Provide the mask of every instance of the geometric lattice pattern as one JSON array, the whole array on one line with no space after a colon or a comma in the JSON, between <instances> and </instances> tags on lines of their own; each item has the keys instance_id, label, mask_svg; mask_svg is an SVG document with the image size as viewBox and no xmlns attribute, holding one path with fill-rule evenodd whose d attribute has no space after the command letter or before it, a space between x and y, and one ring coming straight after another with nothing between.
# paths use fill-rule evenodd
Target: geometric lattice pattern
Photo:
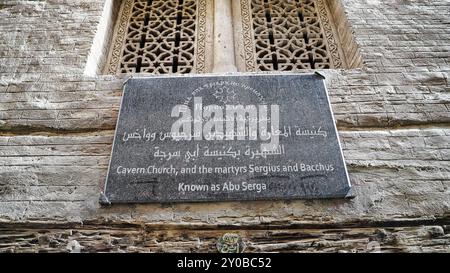
<instances>
[{"instance_id":1,"label":"geometric lattice pattern","mask_svg":"<svg viewBox=\"0 0 450 273\"><path fill-rule=\"evenodd\" d=\"M327 42L327 35L320 19L320 11L317 6L317 1L311 0L251 0L252 20L253 27L257 69L261 71L287 71L305 69L323 69L334 68L329 48Z\"/></svg>"},{"instance_id":2,"label":"geometric lattice pattern","mask_svg":"<svg viewBox=\"0 0 450 273\"><path fill-rule=\"evenodd\" d=\"M196 0L127 0L126 7L131 13L126 23L126 28L124 28L123 43L120 45L121 49L117 66L112 68L114 73L151 73L155 74L190 73L194 70L195 50L195 41L197 9Z\"/></svg>"},{"instance_id":3,"label":"geometric lattice pattern","mask_svg":"<svg viewBox=\"0 0 450 273\"><path fill-rule=\"evenodd\" d=\"M167 74L206 73L213 70L213 16L220 16L220 10L214 15L213 0L122 0L119 15L115 25L113 38L105 69L107 74L131 74L138 73ZM306 69L334 69L345 68L344 56L337 38L336 29L325 0L232 0L233 8L239 8L234 17L235 37L239 47L235 48L236 58L241 61L240 71L288 71ZM231 44L233 39L228 37Z\"/></svg>"}]
</instances>

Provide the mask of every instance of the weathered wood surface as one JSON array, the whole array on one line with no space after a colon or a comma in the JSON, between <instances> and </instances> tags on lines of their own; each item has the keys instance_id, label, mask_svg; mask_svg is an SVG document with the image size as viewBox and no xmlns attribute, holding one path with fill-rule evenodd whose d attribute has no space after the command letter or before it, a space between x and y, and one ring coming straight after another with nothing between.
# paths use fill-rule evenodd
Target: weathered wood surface
<instances>
[{"instance_id":1,"label":"weathered wood surface","mask_svg":"<svg viewBox=\"0 0 450 273\"><path fill-rule=\"evenodd\" d=\"M208 251L214 251L216 238L229 231L240 233L248 245L247 251L433 251L450 252L449 224L450 214L450 20L450 2L442 0L393 1L343 0L344 5L365 63L364 69L345 71L324 71L348 166L356 197L351 200L331 200L159 205L122 205L102 208L98 203L100 188L104 181L124 78L110 76L88 77L82 75L102 9L103 0L70 1L60 0L40 1L0 1L0 251Z\"/></svg>"},{"instance_id":2,"label":"weathered wood surface","mask_svg":"<svg viewBox=\"0 0 450 273\"><path fill-rule=\"evenodd\" d=\"M0 252L162 252L217 252L216 245L217 239L225 233L231 232L240 234L244 239L247 252L326 252L359 253L396 252L448 252L450 236L448 232L450 221L426 221L422 222L412 221L404 223L380 223L364 226L360 222L339 227L335 226L261 225L248 228L224 226L214 226L182 225L170 227L163 225L159 226L131 223L117 223L113 224L92 222L81 225L76 223L61 225L48 225L44 229L42 223L38 223L23 225L0 225Z\"/></svg>"}]
</instances>

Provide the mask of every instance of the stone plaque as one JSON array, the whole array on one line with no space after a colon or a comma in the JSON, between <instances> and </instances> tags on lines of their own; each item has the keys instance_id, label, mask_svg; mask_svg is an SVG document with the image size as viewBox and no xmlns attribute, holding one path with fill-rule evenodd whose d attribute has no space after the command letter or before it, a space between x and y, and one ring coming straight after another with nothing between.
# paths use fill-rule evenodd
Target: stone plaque
<instances>
[{"instance_id":1,"label":"stone plaque","mask_svg":"<svg viewBox=\"0 0 450 273\"><path fill-rule=\"evenodd\" d=\"M205 76L137 78L129 80L125 86L103 198L107 203L186 202L250 200L267 200L317 198L345 198L351 188L323 78L318 75L290 75Z\"/></svg>"}]
</instances>

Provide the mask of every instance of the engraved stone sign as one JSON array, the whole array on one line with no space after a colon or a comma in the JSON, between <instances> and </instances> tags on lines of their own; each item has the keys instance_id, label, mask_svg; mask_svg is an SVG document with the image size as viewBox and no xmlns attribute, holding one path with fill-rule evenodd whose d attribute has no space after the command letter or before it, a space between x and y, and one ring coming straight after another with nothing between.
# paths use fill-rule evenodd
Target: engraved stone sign
<instances>
[{"instance_id":1,"label":"engraved stone sign","mask_svg":"<svg viewBox=\"0 0 450 273\"><path fill-rule=\"evenodd\" d=\"M180 202L295 199L314 198L345 198L351 188L342 154L323 78L315 74L289 74L285 75L205 76L135 78L128 81L125 85L103 199L111 203Z\"/></svg>"}]
</instances>

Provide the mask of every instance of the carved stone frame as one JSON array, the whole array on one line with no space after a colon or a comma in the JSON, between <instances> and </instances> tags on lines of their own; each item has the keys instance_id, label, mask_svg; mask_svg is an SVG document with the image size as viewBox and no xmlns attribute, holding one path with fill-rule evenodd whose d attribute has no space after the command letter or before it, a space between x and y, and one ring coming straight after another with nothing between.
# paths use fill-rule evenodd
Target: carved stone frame
<instances>
[{"instance_id":1,"label":"carved stone frame","mask_svg":"<svg viewBox=\"0 0 450 273\"><path fill-rule=\"evenodd\" d=\"M213 18L213 5L212 1L204 0L197 0L197 21L194 60L194 66L193 73L207 73L212 71L212 60L207 56L212 56ZM120 74L120 63L123 56L123 48L125 45L128 26L132 12L134 0L122 0L115 27L106 64L104 69L104 73L113 75Z\"/></svg>"},{"instance_id":2,"label":"carved stone frame","mask_svg":"<svg viewBox=\"0 0 450 273\"><path fill-rule=\"evenodd\" d=\"M357 68L362 66L362 59L348 22L341 2L337 0L315 0L318 17L325 37L324 41L329 52L331 69ZM251 4L251 0L231 0L233 14L232 18L234 37L229 37L230 41L234 39L234 61L239 72L255 72L259 71L256 59L256 55ZM214 68L214 54L221 54L214 51L214 0L197 0L197 24L195 32L195 51L193 73L203 74L212 72ZM126 37L134 0L116 0L119 8L107 57L103 70L104 74L109 74L113 75L120 74L120 63L123 56L123 48L126 41Z\"/></svg>"},{"instance_id":3,"label":"carved stone frame","mask_svg":"<svg viewBox=\"0 0 450 273\"><path fill-rule=\"evenodd\" d=\"M235 13L239 13L239 19L234 19L235 25L236 61L239 71L243 71L252 72L259 71L257 65L255 47L254 33L252 19L251 0L239 0L239 8L235 4L234 7ZM325 37L325 41L330 55L332 69L354 68L348 66L343 50L342 50L337 29L326 0L315 0L318 14ZM357 62L355 67L360 66L362 62ZM340 18L338 19L346 21L346 17ZM338 8L343 8L339 5L333 5ZM341 15L345 14L341 11L339 11ZM352 32L349 28L347 32ZM355 54L360 54L357 50Z\"/></svg>"}]
</instances>

